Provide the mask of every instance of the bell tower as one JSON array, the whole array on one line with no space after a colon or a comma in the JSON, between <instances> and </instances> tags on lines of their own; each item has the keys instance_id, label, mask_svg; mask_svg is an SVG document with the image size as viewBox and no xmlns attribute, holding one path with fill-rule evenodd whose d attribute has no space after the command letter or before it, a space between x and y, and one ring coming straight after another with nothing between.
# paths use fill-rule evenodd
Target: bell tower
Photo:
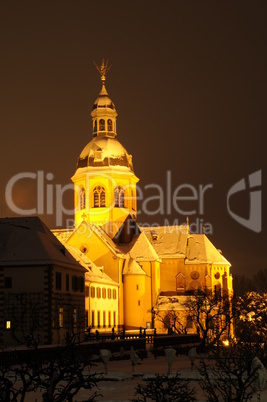
<instances>
[{"instance_id":1,"label":"bell tower","mask_svg":"<svg viewBox=\"0 0 267 402\"><path fill-rule=\"evenodd\" d=\"M136 200L136 184L139 180L135 175L133 170L132 157L121 144L117 139L117 128L116 123L117 113L114 104L110 98L106 89L106 76L109 69L108 63L102 60L102 64L96 67L100 74L102 87L98 97L94 102L91 114L92 120L92 139L84 148L79 156L76 168L76 172L72 178L75 188L75 197L74 201L75 209L75 228L84 220L99 226L104 226L109 235L113 238L120 232L122 224L127 220L136 220L137 209Z\"/></svg>"},{"instance_id":2,"label":"bell tower","mask_svg":"<svg viewBox=\"0 0 267 402\"><path fill-rule=\"evenodd\" d=\"M110 99L107 91L105 85L106 79L106 75L109 70L111 66L108 66L108 62L105 63L103 59L101 66L95 65L101 76L102 88L99 94L99 96L96 100L93 106L93 109L91 113L93 126L93 137L98 136L104 136L114 138L117 136L116 129L116 120L117 114L114 103Z\"/></svg>"}]
</instances>

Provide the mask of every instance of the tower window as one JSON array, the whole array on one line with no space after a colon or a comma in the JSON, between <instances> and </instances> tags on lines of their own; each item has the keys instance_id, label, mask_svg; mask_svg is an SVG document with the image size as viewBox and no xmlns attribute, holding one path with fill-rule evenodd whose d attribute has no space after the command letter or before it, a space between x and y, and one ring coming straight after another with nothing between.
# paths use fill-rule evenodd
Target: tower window
<instances>
[{"instance_id":1,"label":"tower window","mask_svg":"<svg viewBox=\"0 0 267 402\"><path fill-rule=\"evenodd\" d=\"M83 187L81 187L79 193L79 206L81 210L85 208L85 191Z\"/></svg>"},{"instance_id":2,"label":"tower window","mask_svg":"<svg viewBox=\"0 0 267 402\"><path fill-rule=\"evenodd\" d=\"M104 119L100 119L99 122L99 131L104 131L105 129L105 120Z\"/></svg>"},{"instance_id":3,"label":"tower window","mask_svg":"<svg viewBox=\"0 0 267 402\"><path fill-rule=\"evenodd\" d=\"M112 120L110 119L109 118L107 122L108 124L108 131L112 131Z\"/></svg>"},{"instance_id":4,"label":"tower window","mask_svg":"<svg viewBox=\"0 0 267 402\"><path fill-rule=\"evenodd\" d=\"M98 186L94 188L93 192L94 204L94 208L101 207L105 207L105 191L104 187L100 186Z\"/></svg>"},{"instance_id":5,"label":"tower window","mask_svg":"<svg viewBox=\"0 0 267 402\"><path fill-rule=\"evenodd\" d=\"M114 193L115 199L115 207L123 207L124 209L124 191L122 187L121 186L117 186L115 189Z\"/></svg>"},{"instance_id":6,"label":"tower window","mask_svg":"<svg viewBox=\"0 0 267 402\"><path fill-rule=\"evenodd\" d=\"M97 122L95 119L94 124L93 132L96 132L97 130Z\"/></svg>"}]
</instances>

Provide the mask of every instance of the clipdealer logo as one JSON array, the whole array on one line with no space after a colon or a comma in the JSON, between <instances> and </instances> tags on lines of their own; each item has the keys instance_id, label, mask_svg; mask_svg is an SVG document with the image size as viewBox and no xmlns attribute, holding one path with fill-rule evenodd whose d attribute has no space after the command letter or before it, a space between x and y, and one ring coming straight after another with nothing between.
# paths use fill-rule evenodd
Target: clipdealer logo
<instances>
[{"instance_id":1,"label":"clipdealer logo","mask_svg":"<svg viewBox=\"0 0 267 402\"><path fill-rule=\"evenodd\" d=\"M243 178L233 185L228 192L227 197L227 209L230 216L240 224L245 227L257 233L260 233L262 229L262 191L260 188L262 184L262 171L258 170L248 176L248 187L247 189L245 178ZM244 196L247 196L246 191L249 190L249 197L250 201L249 212L249 218L247 219L243 217L238 215L231 210L230 205L230 198L235 194L240 192L244 192Z\"/></svg>"},{"instance_id":2,"label":"clipdealer logo","mask_svg":"<svg viewBox=\"0 0 267 402\"><path fill-rule=\"evenodd\" d=\"M46 214L50 215L55 214L56 218L56 226L63 226L63 215L70 217L71 227L74 224L73 217L75 210L65 208L63 201L66 192L71 191L78 192L72 183L65 185L55 184L51 183L54 178L52 173L45 174L42 170L36 173L28 172L20 173L12 177L8 182L6 186L5 196L6 202L10 210L18 215L22 215ZM201 184L197 187L188 184L181 184L173 190L172 188L171 171L167 171L166 178L166 189L154 183L146 185L143 190L137 186L136 189L136 198L140 207L137 212L146 216L170 215L174 211L181 216L196 216L196 222L191 222L190 230L194 233L200 233L205 225L205 233L212 234L213 230L211 223L205 221L199 217L204 217L204 199L207 191L213 188L213 184ZM243 178L234 184L229 190L226 197L227 211L232 218L241 225L259 234L262 229L262 192L261 188L262 182L262 171L258 170L248 176L247 181ZM22 179L33 180L36 185L35 208L27 209L19 208L14 200L14 195L17 183ZM244 197L249 197L250 202L249 209L249 218L241 217L231 209L230 201L233 196L242 191ZM189 209L183 209L182 206L186 200L192 206L192 202L195 208ZM105 178L112 182L110 187L115 188L116 184L110 177L105 175ZM153 191L153 196L146 194L146 191ZM111 204L106 208L113 208L115 204ZM177 218L173 224L179 225ZM171 222L166 222L167 227L171 225ZM127 186L123 189L127 194ZM99 212L96 207L95 216ZM78 193L75 197L79 197Z\"/></svg>"}]
</instances>

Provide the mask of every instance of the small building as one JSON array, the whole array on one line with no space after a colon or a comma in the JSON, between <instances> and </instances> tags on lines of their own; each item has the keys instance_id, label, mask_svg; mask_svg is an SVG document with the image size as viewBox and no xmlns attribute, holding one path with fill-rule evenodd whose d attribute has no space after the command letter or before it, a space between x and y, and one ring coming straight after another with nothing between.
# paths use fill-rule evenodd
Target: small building
<instances>
[{"instance_id":1,"label":"small building","mask_svg":"<svg viewBox=\"0 0 267 402\"><path fill-rule=\"evenodd\" d=\"M85 324L85 294L84 277L86 269L77 262L65 247L51 232L38 217L20 217L16 218L6 218L0 219L0 345L6 346L35 341L42 344L60 343L67 335L83 332Z\"/></svg>"},{"instance_id":2,"label":"small building","mask_svg":"<svg viewBox=\"0 0 267 402\"><path fill-rule=\"evenodd\" d=\"M104 271L104 266L98 267L85 255L85 250L81 251L75 247L66 244L66 247L76 260L86 269L85 276L85 325L88 331L93 332L97 330L103 332L111 332L113 330L118 330L118 324L119 284L111 279Z\"/></svg>"}]
</instances>

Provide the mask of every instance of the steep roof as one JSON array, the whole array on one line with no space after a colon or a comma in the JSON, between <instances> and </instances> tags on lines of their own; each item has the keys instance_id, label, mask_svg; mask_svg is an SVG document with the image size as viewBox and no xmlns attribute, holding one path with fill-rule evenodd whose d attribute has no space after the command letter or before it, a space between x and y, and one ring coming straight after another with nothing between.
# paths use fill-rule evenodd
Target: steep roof
<instances>
[{"instance_id":1,"label":"steep roof","mask_svg":"<svg viewBox=\"0 0 267 402\"><path fill-rule=\"evenodd\" d=\"M141 230L146 236L154 248L160 258L185 258L186 254L188 230L187 226L164 226L160 227L151 227L141 228Z\"/></svg>"},{"instance_id":2,"label":"steep roof","mask_svg":"<svg viewBox=\"0 0 267 402\"><path fill-rule=\"evenodd\" d=\"M164 259L171 258L183 258L186 264L194 264L209 263L221 265L231 265L211 242L205 234L190 234L189 231L188 226L174 226L152 227L141 228L141 230L147 237L153 246L160 258Z\"/></svg>"},{"instance_id":3,"label":"steep roof","mask_svg":"<svg viewBox=\"0 0 267 402\"><path fill-rule=\"evenodd\" d=\"M125 262L123 270L123 275L146 275L146 274L139 264L133 259L129 257Z\"/></svg>"},{"instance_id":4,"label":"steep roof","mask_svg":"<svg viewBox=\"0 0 267 402\"><path fill-rule=\"evenodd\" d=\"M69 237L64 238L64 236L61 236L60 232L59 234L59 238L65 245L72 241L72 239L76 236L80 236L85 234L86 233L94 233L106 246L113 254L121 258L125 258L124 257L121 253L121 252L117 246L103 229L102 227L96 225L86 221L82 221L78 227L73 230Z\"/></svg>"},{"instance_id":5,"label":"steep roof","mask_svg":"<svg viewBox=\"0 0 267 402\"><path fill-rule=\"evenodd\" d=\"M218 265L231 265L229 261L225 258L211 242L205 234L193 234L188 236L188 240L187 251L186 255L185 264L200 263L210 263Z\"/></svg>"},{"instance_id":6,"label":"steep roof","mask_svg":"<svg viewBox=\"0 0 267 402\"><path fill-rule=\"evenodd\" d=\"M118 285L118 283L112 280L107 274L94 264L94 262L78 249L74 246L66 245L67 250L70 252L75 259L81 265L86 269L85 278L87 281L92 282L108 284L114 285Z\"/></svg>"},{"instance_id":7,"label":"steep roof","mask_svg":"<svg viewBox=\"0 0 267 402\"><path fill-rule=\"evenodd\" d=\"M74 229L51 229L51 231L57 238L62 244L64 244L66 243L68 239L71 235L73 233Z\"/></svg>"},{"instance_id":8,"label":"steep roof","mask_svg":"<svg viewBox=\"0 0 267 402\"><path fill-rule=\"evenodd\" d=\"M137 261L161 261L157 253L152 245L147 238L145 234L141 232L140 234L133 236L133 238L131 242L123 244L119 242L118 246L123 253L128 254L133 259Z\"/></svg>"},{"instance_id":9,"label":"steep roof","mask_svg":"<svg viewBox=\"0 0 267 402\"><path fill-rule=\"evenodd\" d=\"M62 266L71 266L83 271L84 270L76 261L57 238L50 231L45 224L41 221L39 217L18 217L14 218L6 218L0 219L0 265L10 265L14 266L37 265L58 264Z\"/></svg>"}]
</instances>

